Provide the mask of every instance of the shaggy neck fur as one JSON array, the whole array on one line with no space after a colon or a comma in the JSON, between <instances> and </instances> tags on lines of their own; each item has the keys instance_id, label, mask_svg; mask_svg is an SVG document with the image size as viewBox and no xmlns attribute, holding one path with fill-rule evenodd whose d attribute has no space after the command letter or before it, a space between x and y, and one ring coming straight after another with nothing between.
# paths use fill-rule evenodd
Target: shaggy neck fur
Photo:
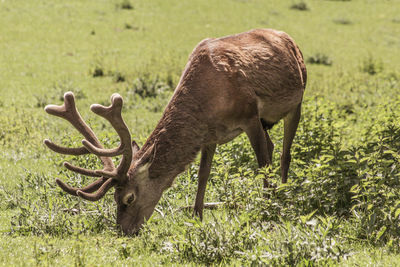
<instances>
[{"instance_id":1,"label":"shaggy neck fur","mask_svg":"<svg viewBox=\"0 0 400 267\"><path fill-rule=\"evenodd\" d=\"M152 144L155 143L155 154L152 164L149 169L149 179L160 179L160 186L169 187L177 175L185 170L185 169L195 158L205 140L207 132L207 128L206 124L202 122L201 117L203 112L199 104L189 92L188 88L181 86L176 91L164 112L164 113L158 124L142 148L135 157L139 159L145 154L147 150L151 148Z\"/></svg>"}]
</instances>

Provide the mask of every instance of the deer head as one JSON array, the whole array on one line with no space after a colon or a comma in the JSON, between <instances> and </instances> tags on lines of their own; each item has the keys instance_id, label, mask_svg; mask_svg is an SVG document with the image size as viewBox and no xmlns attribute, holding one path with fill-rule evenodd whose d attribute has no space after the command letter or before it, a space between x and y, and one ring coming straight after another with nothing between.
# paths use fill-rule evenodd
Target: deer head
<instances>
[{"instance_id":1,"label":"deer head","mask_svg":"<svg viewBox=\"0 0 400 267\"><path fill-rule=\"evenodd\" d=\"M121 115L123 100L119 94L113 94L111 97L111 105L107 107L101 105L95 104L90 107L92 111L108 120L119 135L121 141L119 147L112 149L104 149L96 136L90 127L84 122L75 105L75 100L72 92L67 92L64 96L64 104L60 106L52 105L45 106L45 111L49 114L63 118L70 122L85 138L82 142L83 146L78 148L72 148L62 147L53 143L49 139L44 140L44 144L52 150L58 153L72 155L81 155L91 153L99 157L104 167L102 170L91 170L72 165L65 161L64 166L70 170L85 175L99 178L91 184L83 188L75 188L70 186L59 179L56 179L56 183L66 192L72 195L77 196L90 201L96 201L102 198L108 190L114 187L115 191L114 197L117 205L117 222L121 227L124 233L129 234L137 232L144 221L150 217L162 193L157 190L158 187L149 178L148 171L152 163L155 153L155 146L153 145L144 153L139 158L135 156L139 150L137 143L132 141L130 133ZM122 155L119 165L115 167L111 157Z\"/></svg>"}]
</instances>

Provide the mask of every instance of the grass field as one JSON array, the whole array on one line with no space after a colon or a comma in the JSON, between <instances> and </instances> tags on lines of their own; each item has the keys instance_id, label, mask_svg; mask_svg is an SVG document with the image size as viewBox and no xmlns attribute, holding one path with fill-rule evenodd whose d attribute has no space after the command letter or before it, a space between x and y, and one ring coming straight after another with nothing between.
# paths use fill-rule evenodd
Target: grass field
<instances>
[{"instance_id":1,"label":"grass field","mask_svg":"<svg viewBox=\"0 0 400 267\"><path fill-rule=\"evenodd\" d=\"M172 264L177 265L259 265L263 264L289 266L339 265L346 266L400 266L400 0L307 0L268 1L254 0L183 1L173 0L97 0L44 1L2 0L0 7L0 266L36 265L117 266ZM68 172L61 166L65 159L87 167L100 166L94 157L78 157L56 155L44 147L42 140L48 138L69 146L78 145L82 137L63 121L46 114L43 109L46 104L61 104L64 91L73 91L77 97L78 108L106 146L114 146L119 142L116 133L106 122L88 110L91 103L107 104L112 93L119 92L126 99L123 116L137 142L142 145L155 126L177 83L190 53L196 44L206 37L217 37L245 31L253 28L274 28L287 32L296 40L307 62L308 78L301 121L294 143L288 184L281 184L279 177L279 158L282 145L282 122L272 129L271 136L275 144L274 161L271 169L256 171L256 159L246 136L240 136L232 142L218 147L206 194L206 201L221 201L227 203L226 208L205 212L203 223L194 218L190 212L179 208L193 203L197 184L198 161L177 178L173 186L165 192L155 212L138 237L125 237L118 232L115 225L115 206L111 192L99 202L91 203L65 194L54 184L56 176L76 186L88 185L90 178ZM269 171L277 188L261 191L263 171ZM234 202L237 208L228 208Z\"/></svg>"}]
</instances>

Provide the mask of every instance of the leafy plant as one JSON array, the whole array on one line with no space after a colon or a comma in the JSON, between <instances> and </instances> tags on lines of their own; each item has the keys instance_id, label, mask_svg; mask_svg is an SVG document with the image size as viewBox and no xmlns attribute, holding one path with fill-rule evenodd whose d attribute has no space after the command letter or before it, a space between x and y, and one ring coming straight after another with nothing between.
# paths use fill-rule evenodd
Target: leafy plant
<instances>
[{"instance_id":1,"label":"leafy plant","mask_svg":"<svg viewBox=\"0 0 400 267\"><path fill-rule=\"evenodd\" d=\"M361 70L366 73L373 75L377 74L383 71L383 63L380 61L378 61L371 56L370 56L365 60L364 60L361 66Z\"/></svg>"},{"instance_id":2,"label":"leafy plant","mask_svg":"<svg viewBox=\"0 0 400 267\"><path fill-rule=\"evenodd\" d=\"M125 75L118 71L116 71L111 74L113 78L113 81L117 83L121 82L125 82L126 80Z\"/></svg>"},{"instance_id":3,"label":"leafy plant","mask_svg":"<svg viewBox=\"0 0 400 267\"><path fill-rule=\"evenodd\" d=\"M307 63L314 64L316 64L330 66L332 65L332 59L328 56L324 54L320 53L316 53L316 54L307 58Z\"/></svg>"},{"instance_id":4,"label":"leafy plant","mask_svg":"<svg viewBox=\"0 0 400 267\"><path fill-rule=\"evenodd\" d=\"M293 9L302 11L306 11L310 9L309 8L306 2L301 1L301 2L296 3L291 5L290 8Z\"/></svg>"},{"instance_id":5,"label":"leafy plant","mask_svg":"<svg viewBox=\"0 0 400 267\"><path fill-rule=\"evenodd\" d=\"M152 78L148 75L144 75L146 76L142 76L135 79L129 88L127 88L128 93L140 96L142 98L155 98L156 96L161 94L169 90L171 90L170 86L159 79L158 75L154 78Z\"/></svg>"},{"instance_id":6,"label":"leafy plant","mask_svg":"<svg viewBox=\"0 0 400 267\"><path fill-rule=\"evenodd\" d=\"M118 5L117 3L116 7L122 9L130 10L134 9L134 7L129 0L122 0Z\"/></svg>"}]
</instances>

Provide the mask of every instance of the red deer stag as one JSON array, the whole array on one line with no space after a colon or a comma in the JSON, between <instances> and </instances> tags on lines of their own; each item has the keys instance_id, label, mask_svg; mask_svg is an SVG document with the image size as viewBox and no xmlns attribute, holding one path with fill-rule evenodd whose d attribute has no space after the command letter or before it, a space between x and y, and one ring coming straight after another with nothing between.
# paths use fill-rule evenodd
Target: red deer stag
<instances>
[{"instance_id":1,"label":"red deer stag","mask_svg":"<svg viewBox=\"0 0 400 267\"><path fill-rule=\"evenodd\" d=\"M107 107L96 104L91 106L92 111L108 120L115 129L121 140L119 147L114 149L104 149L93 132L82 119L75 106L74 95L68 91L64 96L64 104L60 106L49 105L44 110L50 114L61 117L69 121L85 138L82 142L83 146L78 148L65 148L57 145L48 140L43 141L53 151L64 154L77 155L92 153L98 156L104 165L103 170L90 170L64 163L67 169L87 176L100 177L95 182L83 188L74 188L57 179L57 184L66 192L90 201L96 201L103 197L110 188L115 187L114 197L117 205L117 223L126 234L137 233L144 221L151 216L164 190L170 187L176 176L183 171L195 158L198 152L201 151L198 186L194 209L195 214L202 217L204 195L214 153L217 145L228 142L243 132L246 133L255 152L259 168L271 164L273 145L267 131L274 124L284 118L284 131L283 152L281 158L281 170L282 182L286 182L291 157L290 150L300 118L301 104L306 82L306 69L301 52L293 40L286 33L269 29L257 29L248 32L216 39L206 39L199 43L192 53L172 97L156 127L141 149L133 142L129 131L121 116L123 101L121 95L113 94L111 98L111 106ZM119 165L115 167L111 158L118 155L123 155ZM268 185L266 176L264 186Z\"/></svg>"}]
</instances>

